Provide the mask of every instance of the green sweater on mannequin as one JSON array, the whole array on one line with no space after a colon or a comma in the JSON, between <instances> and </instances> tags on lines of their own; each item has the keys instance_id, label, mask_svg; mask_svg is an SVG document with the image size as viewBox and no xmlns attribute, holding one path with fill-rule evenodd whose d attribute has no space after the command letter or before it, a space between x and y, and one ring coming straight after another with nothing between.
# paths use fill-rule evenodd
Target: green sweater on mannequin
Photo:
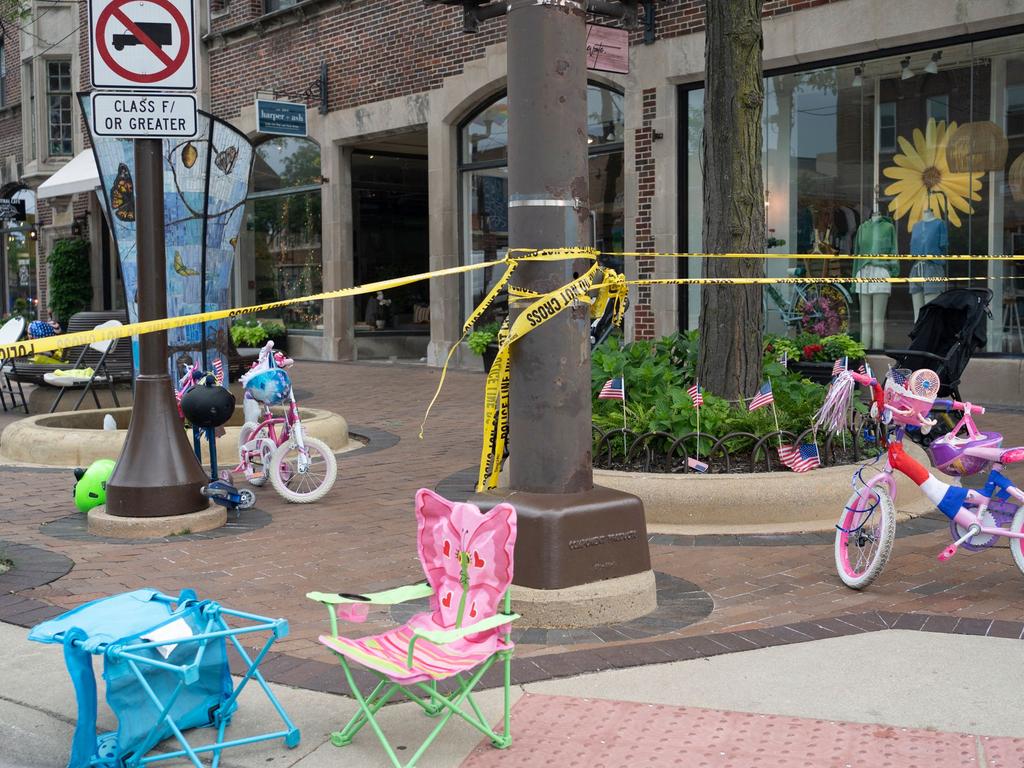
<instances>
[{"instance_id":1,"label":"green sweater on mannequin","mask_svg":"<svg viewBox=\"0 0 1024 768\"><path fill-rule=\"evenodd\" d=\"M862 223L856 233L853 251L855 255L877 255L893 254L897 253L897 239L895 226L892 220L885 216L871 217ZM897 259L854 259L853 272L854 278L864 266L877 266L887 270L892 278L899 275L899 265Z\"/></svg>"}]
</instances>

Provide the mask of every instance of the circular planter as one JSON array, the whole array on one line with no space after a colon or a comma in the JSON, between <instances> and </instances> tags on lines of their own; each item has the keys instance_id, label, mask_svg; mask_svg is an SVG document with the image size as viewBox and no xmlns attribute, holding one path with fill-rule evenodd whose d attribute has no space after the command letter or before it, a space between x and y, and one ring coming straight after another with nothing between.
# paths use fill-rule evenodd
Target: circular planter
<instances>
[{"instance_id":1,"label":"circular planter","mask_svg":"<svg viewBox=\"0 0 1024 768\"><path fill-rule=\"evenodd\" d=\"M120 455L131 416L131 407L50 414L28 417L9 424L0 435L0 462L60 467L87 466L97 459L115 459ZM347 423L341 415L321 409L299 408L305 434L323 441L336 453L350 448ZM234 467L238 459L238 436L243 422L241 404L224 428L225 434L217 439L218 464L221 469ZM103 430L103 416L110 413L117 423L117 430ZM207 443L203 440L203 460L208 462ZM186 433L191 444L191 430Z\"/></svg>"},{"instance_id":2,"label":"circular planter","mask_svg":"<svg viewBox=\"0 0 1024 768\"><path fill-rule=\"evenodd\" d=\"M832 379L832 370L835 362L797 362L789 361L788 368L793 372L798 373L816 383L826 385L830 384ZM864 359L849 360L850 369L856 371Z\"/></svg>"},{"instance_id":3,"label":"circular planter","mask_svg":"<svg viewBox=\"0 0 1024 768\"><path fill-rule=\"evenodd\" d=\"M827 530L833 528L852 492L851 479L856 465L840 465L797 474L789 471L737 474L677 474L624 472L594 469L595 484L634 494L644 502L647 524L657 526L685 526L704 529L753 528L758 526L777 531L802 531ZM921 495L914 483L899 473L894 473L898 491L897 511L912 516L923 514L934 506ZM927 466L928 460L921 448L908 442L904 444L908 453Z\"/></svg>"}]
</instances>

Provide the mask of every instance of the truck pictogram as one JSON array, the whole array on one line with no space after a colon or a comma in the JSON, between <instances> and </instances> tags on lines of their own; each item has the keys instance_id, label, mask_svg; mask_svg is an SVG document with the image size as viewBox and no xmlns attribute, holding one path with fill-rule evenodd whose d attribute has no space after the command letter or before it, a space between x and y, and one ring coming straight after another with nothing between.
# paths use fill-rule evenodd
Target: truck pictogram
<instances>
[{"instance_id":1,"label":"truck pictogram","mask_svg":"<svg viewBox=\"0 0 1024 768\"><path fill-rule=\"evenodd\" d=\"M169 46L172 42L172 25L168 23L138 22L137 26L142 33L160 47ZM142 44L135 35L127 32L123 34L114 34L112 38L112 44L115 50L120 51L127 46L133 46Z\"/></svg>"}]
</instances>

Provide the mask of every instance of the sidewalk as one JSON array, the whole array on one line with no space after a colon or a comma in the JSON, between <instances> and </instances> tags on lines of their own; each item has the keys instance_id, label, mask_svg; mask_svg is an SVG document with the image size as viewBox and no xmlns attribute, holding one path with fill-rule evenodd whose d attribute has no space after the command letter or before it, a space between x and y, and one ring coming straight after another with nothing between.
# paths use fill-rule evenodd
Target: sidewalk
<instances>
[{"instance_id":1,"label":"sidewalk","mask_svg":"<svg viewBox=\"0 0 1024 768\"><path fill-rule=\"evenodd\" d=\"M425 768L484 768L507 766L713 766L717 768L801 768L805 766L900 767L1019 766L1024 763L1024 724L1019 715L1019 670L1024 660L1024 644L1014 640L890 630L862 635L516 686L512 721L514 744L506 751L494 750L465 724L453 720L420 764ZM6 682L0 698L0 768L54 768L65 763L73 730L74 700L59 649L26 643L23 630L0 624L0 643L10 651L0 659L0 678ZM335 748L326 740L355 710L352 699L275 685L275 691L303 733L302 743L294 751L272 742L226 754L224 768L278 767L323 768L345 765L375 768L388 766L376 737L367 727L347 748ZM410 755L433 724L412 704L388 706L380 720L401 755ZM277 722L265 700L247 691L230 731L234 737ZM500 721L500 690L490 690L479 697L485 712ZM113 727L108 715L100 728Z\"/></svg>"},{"instance_id":2,"label":"sidewalk","mask_svg":"<svg viewBox=\"0 0 1024 768\"><path fill-rule=\"evenodd\" d=\"M350 707L341 678L331 656L315 639L326 627L326 610L302 597L314 589L366 592L420 580L411 499L422 485L455 496L469 485L479 453L482 375L452 371L420 441L419 424L440 372L416 365L301 363L294 373L300 404L341 412L355 433L369 437L368 447L339 456L339 483L321 504L289 506L269 488L257 489L257 506L220 533L138 542L95 539L82 531L82 518L72 507L70 471L0 467L0 551L15 560L15 569L0 577L0 621L25 628L93 598L147 586L175 594L188 586L229 606L288 619L292 630L262 667L269 680L287 687L288 701L308 702L310 717L302 750L320 743ZM905 634L884 630L907 629L914 642L971 643L973 657L1012 670L1024 624L1024 579L1005 548L962 553L943 565L935 557L950 541L945 519L935 517L900 525L892 559L880 579L862 594L842 587L835 574L829 534L650 536L652 561L659 585L659 611L634 623L581 630L518 629L513 681L528 696L517 705L517 745L525 745L539 695L581 696L587 688L559 688L563 680L576 682L638 676L654 663L655 676L674 669L672 694L706 664L716 668L730 658L770 659L811 649ZM912 674L925 656L937 665L934 683L919 699L948 699L955 692L980 698L945 720L896 721L867 700L860 711L777 709L777 703L804 678L817 682L831 662L824 651L777 684L753 711L790 717L821 717L1017 738L1017 731L988 732L983 727L1019 707L985 705L977 671L937 683L952 661L949 651L897 653L903 668ZM72 717L49 699L60 687L17 684L0 677L0 703L16 701L54 714L45 716L17 707L0 716L0 766L7 757L6 736L56 728L49 716ZM744 711L751 705L714 696L740 687L727 677L701 697L640 699L640 703ZM1007 445L1024 444L1024 413L990 413L978 419L980 428L1004 431ZM25 649L24 629L1 633L7 650L46 655L35 667L38 675L51 666L63 675L59 657L46 648ZM702 732L684 713L674 709L657 711L660 727ZM371 614L371 621L348 630L359 635L378 630L404 618L399 612ZM458 765L477 742L470 732L461 747L436 765ZM336 764L362 765L353 746L335 756L330 745L321 749ZM591 733L575 719L579 704L560 706L573 733ZM878 684L864 670L845 681L853 692ZM605 710L593 722L613 722L634 715L626 705L621 711ZM278 756L270 765L291 765L304 751ZM535 757L548 748L538 735L531 748ZM1024 482L1024 465L1016 465L1008 474ZM516 760L517 750L485 759ZM627 698L631 683L608 695ZM402 719L400 706L387 714ZM26 765L63 765L61 760Z\"/></svg>"}]
</instances>

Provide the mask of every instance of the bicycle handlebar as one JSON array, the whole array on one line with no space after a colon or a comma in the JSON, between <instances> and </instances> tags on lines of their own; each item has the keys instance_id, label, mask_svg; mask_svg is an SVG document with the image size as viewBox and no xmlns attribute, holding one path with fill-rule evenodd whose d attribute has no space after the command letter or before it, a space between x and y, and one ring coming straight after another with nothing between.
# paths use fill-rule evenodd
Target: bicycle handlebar
<instances>
[{"instance_id":1,"label":"bicycle handlebar","mask_svg":"<svg viewBox=\"0 0 1024 768\"><path fill-rule=\"evenodd\" d=\"M985 407L966 402L962 402L951 399L937 399L932 407L939 406L945 407L950 410L954 410L972 414L980 415L985 413Z\"/></svg>"}]
</instances>

